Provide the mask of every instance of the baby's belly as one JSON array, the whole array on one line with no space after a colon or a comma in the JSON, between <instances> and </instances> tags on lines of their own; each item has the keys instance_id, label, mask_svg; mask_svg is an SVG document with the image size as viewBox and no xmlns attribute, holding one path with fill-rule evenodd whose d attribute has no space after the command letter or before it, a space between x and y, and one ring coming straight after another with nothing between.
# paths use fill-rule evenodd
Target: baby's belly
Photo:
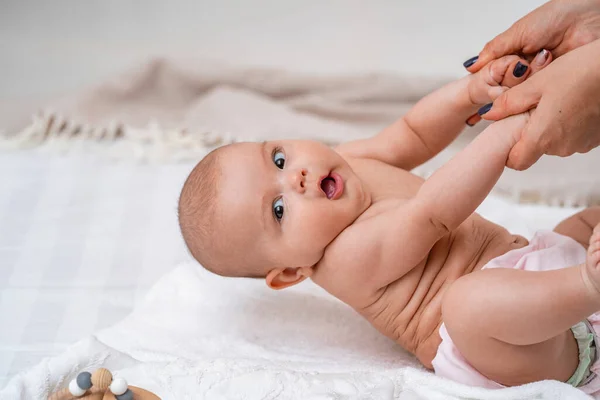
<instances>
[{"instance_id":1,"label":"baby's belly","mask_svg":"<svg viewBox=\"0 0 600 400\"><path fill-rule=\"evenodd\" d=\"M439 241L432 249L425 264L416 268L404 277L390 285L386 293L387 299L380 299L388 304L387 310L396 310L397 316L379 316L379 320L395 322L380 327L389 332L382 332L395 340L406 349L416 355L423 365L431 369L431 363L441 342L439 331L442 321L442 303L444 294L450 285L462 276L479 270L491 260L513 249L527 245L527 239L512 234L504 229L478 216L474 215L456 230ZM406 293L413 293L407 302ZM374 321L370 321L381 330Z\"/></svg>"}]
</instances>

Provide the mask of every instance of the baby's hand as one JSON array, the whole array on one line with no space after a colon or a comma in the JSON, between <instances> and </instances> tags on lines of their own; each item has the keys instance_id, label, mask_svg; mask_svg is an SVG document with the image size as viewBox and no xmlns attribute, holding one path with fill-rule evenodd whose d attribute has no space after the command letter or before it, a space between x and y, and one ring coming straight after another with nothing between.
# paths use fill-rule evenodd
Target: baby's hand
<instances>
[{"instance_id":1,"label":"baby's hand","mask_svg":"<svg viewBox=\"0 0 600 400\"><path fill-rule=\"evenodd\" d=\"M552 54L548 51L542 49L531 62L514 55L505 56L490 62L486 65L478 72L470 76L471 79L468 86L469 95L473 104L482 106L493 101L503 92L509 88L517 85L524 81L533 74L547 66L551 62Z\"/></svg>"}]
</instances>

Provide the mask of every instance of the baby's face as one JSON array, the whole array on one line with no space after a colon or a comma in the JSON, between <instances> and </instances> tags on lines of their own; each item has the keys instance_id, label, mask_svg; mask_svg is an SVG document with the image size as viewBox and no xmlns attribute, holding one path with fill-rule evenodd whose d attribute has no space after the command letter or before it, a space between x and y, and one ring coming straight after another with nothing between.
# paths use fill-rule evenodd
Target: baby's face
<instances>
[{"instance_id":1,"label":"baby's face","mask_svg":"<svg viewBox=\"0 0 600 400\"><path fill-rule=\"evenodd\" d=\"M332 149L318 142L290 140L260 143L241 143L229 146L220 155L221 175L217 209L220 229L226 229L227 246L231 246L231 254L254 263L265 264L266 269L283 267L287 268L313 266L322 258L325 248L369 206L370 198L359 179L344 159Z\"/></svg>"}]
</instances>

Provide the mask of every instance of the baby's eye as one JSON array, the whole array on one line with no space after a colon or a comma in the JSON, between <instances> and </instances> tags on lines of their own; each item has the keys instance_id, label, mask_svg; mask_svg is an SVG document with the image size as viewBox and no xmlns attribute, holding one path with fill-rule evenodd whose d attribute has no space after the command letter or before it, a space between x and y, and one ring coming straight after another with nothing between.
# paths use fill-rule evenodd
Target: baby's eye
<instances>
[{"instance_id":1,"label":"baby's eye","mask_svg":"<svg viewBox=\"0 0 600 400\"><path fill-rule=\"evenodd\" d=\"M275 164L279 169L283 169L285 164L285 154L278 147L273 153L273 160Z\"/></svg>"},{"instance_id":2,"label":"baby's eye","mask_svg":"<svg viewBox=\"0 0 600 400\"><path fill-rule=\"evenodd\" d=\"M275 217L278 222L283 218L284 210L283 198L277 198L273 203L273 213Z\"/></svg>"}]
</instances>

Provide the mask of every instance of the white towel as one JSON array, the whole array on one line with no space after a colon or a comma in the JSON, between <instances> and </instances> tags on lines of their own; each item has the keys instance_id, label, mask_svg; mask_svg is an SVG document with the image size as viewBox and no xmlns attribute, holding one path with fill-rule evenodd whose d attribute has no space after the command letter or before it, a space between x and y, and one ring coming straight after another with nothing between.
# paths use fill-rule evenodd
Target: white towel
<instances>
[{"instance_id":1,"label":"white towel","mask_svg":"<svg viewBox=\"0 0 600 400\"><path fill-rule=\"evenodd\" d=\"M210 274L191 262L185 263L161 278L131 315L118 324L76 344L61 356L45 360L32 370L14 377L0 394L0 399L44 399L50 391L64 385L79 372L105 366L132 384L152 391L164 399L403 399L588 399L584 393L564 383L547 381L497 391L464 386L436 376L420 367L415 359L392 341L382 336L355 312L310 282L279 292L271 291L259 280L221 278Z\"/></svg>"}]
</instances>

